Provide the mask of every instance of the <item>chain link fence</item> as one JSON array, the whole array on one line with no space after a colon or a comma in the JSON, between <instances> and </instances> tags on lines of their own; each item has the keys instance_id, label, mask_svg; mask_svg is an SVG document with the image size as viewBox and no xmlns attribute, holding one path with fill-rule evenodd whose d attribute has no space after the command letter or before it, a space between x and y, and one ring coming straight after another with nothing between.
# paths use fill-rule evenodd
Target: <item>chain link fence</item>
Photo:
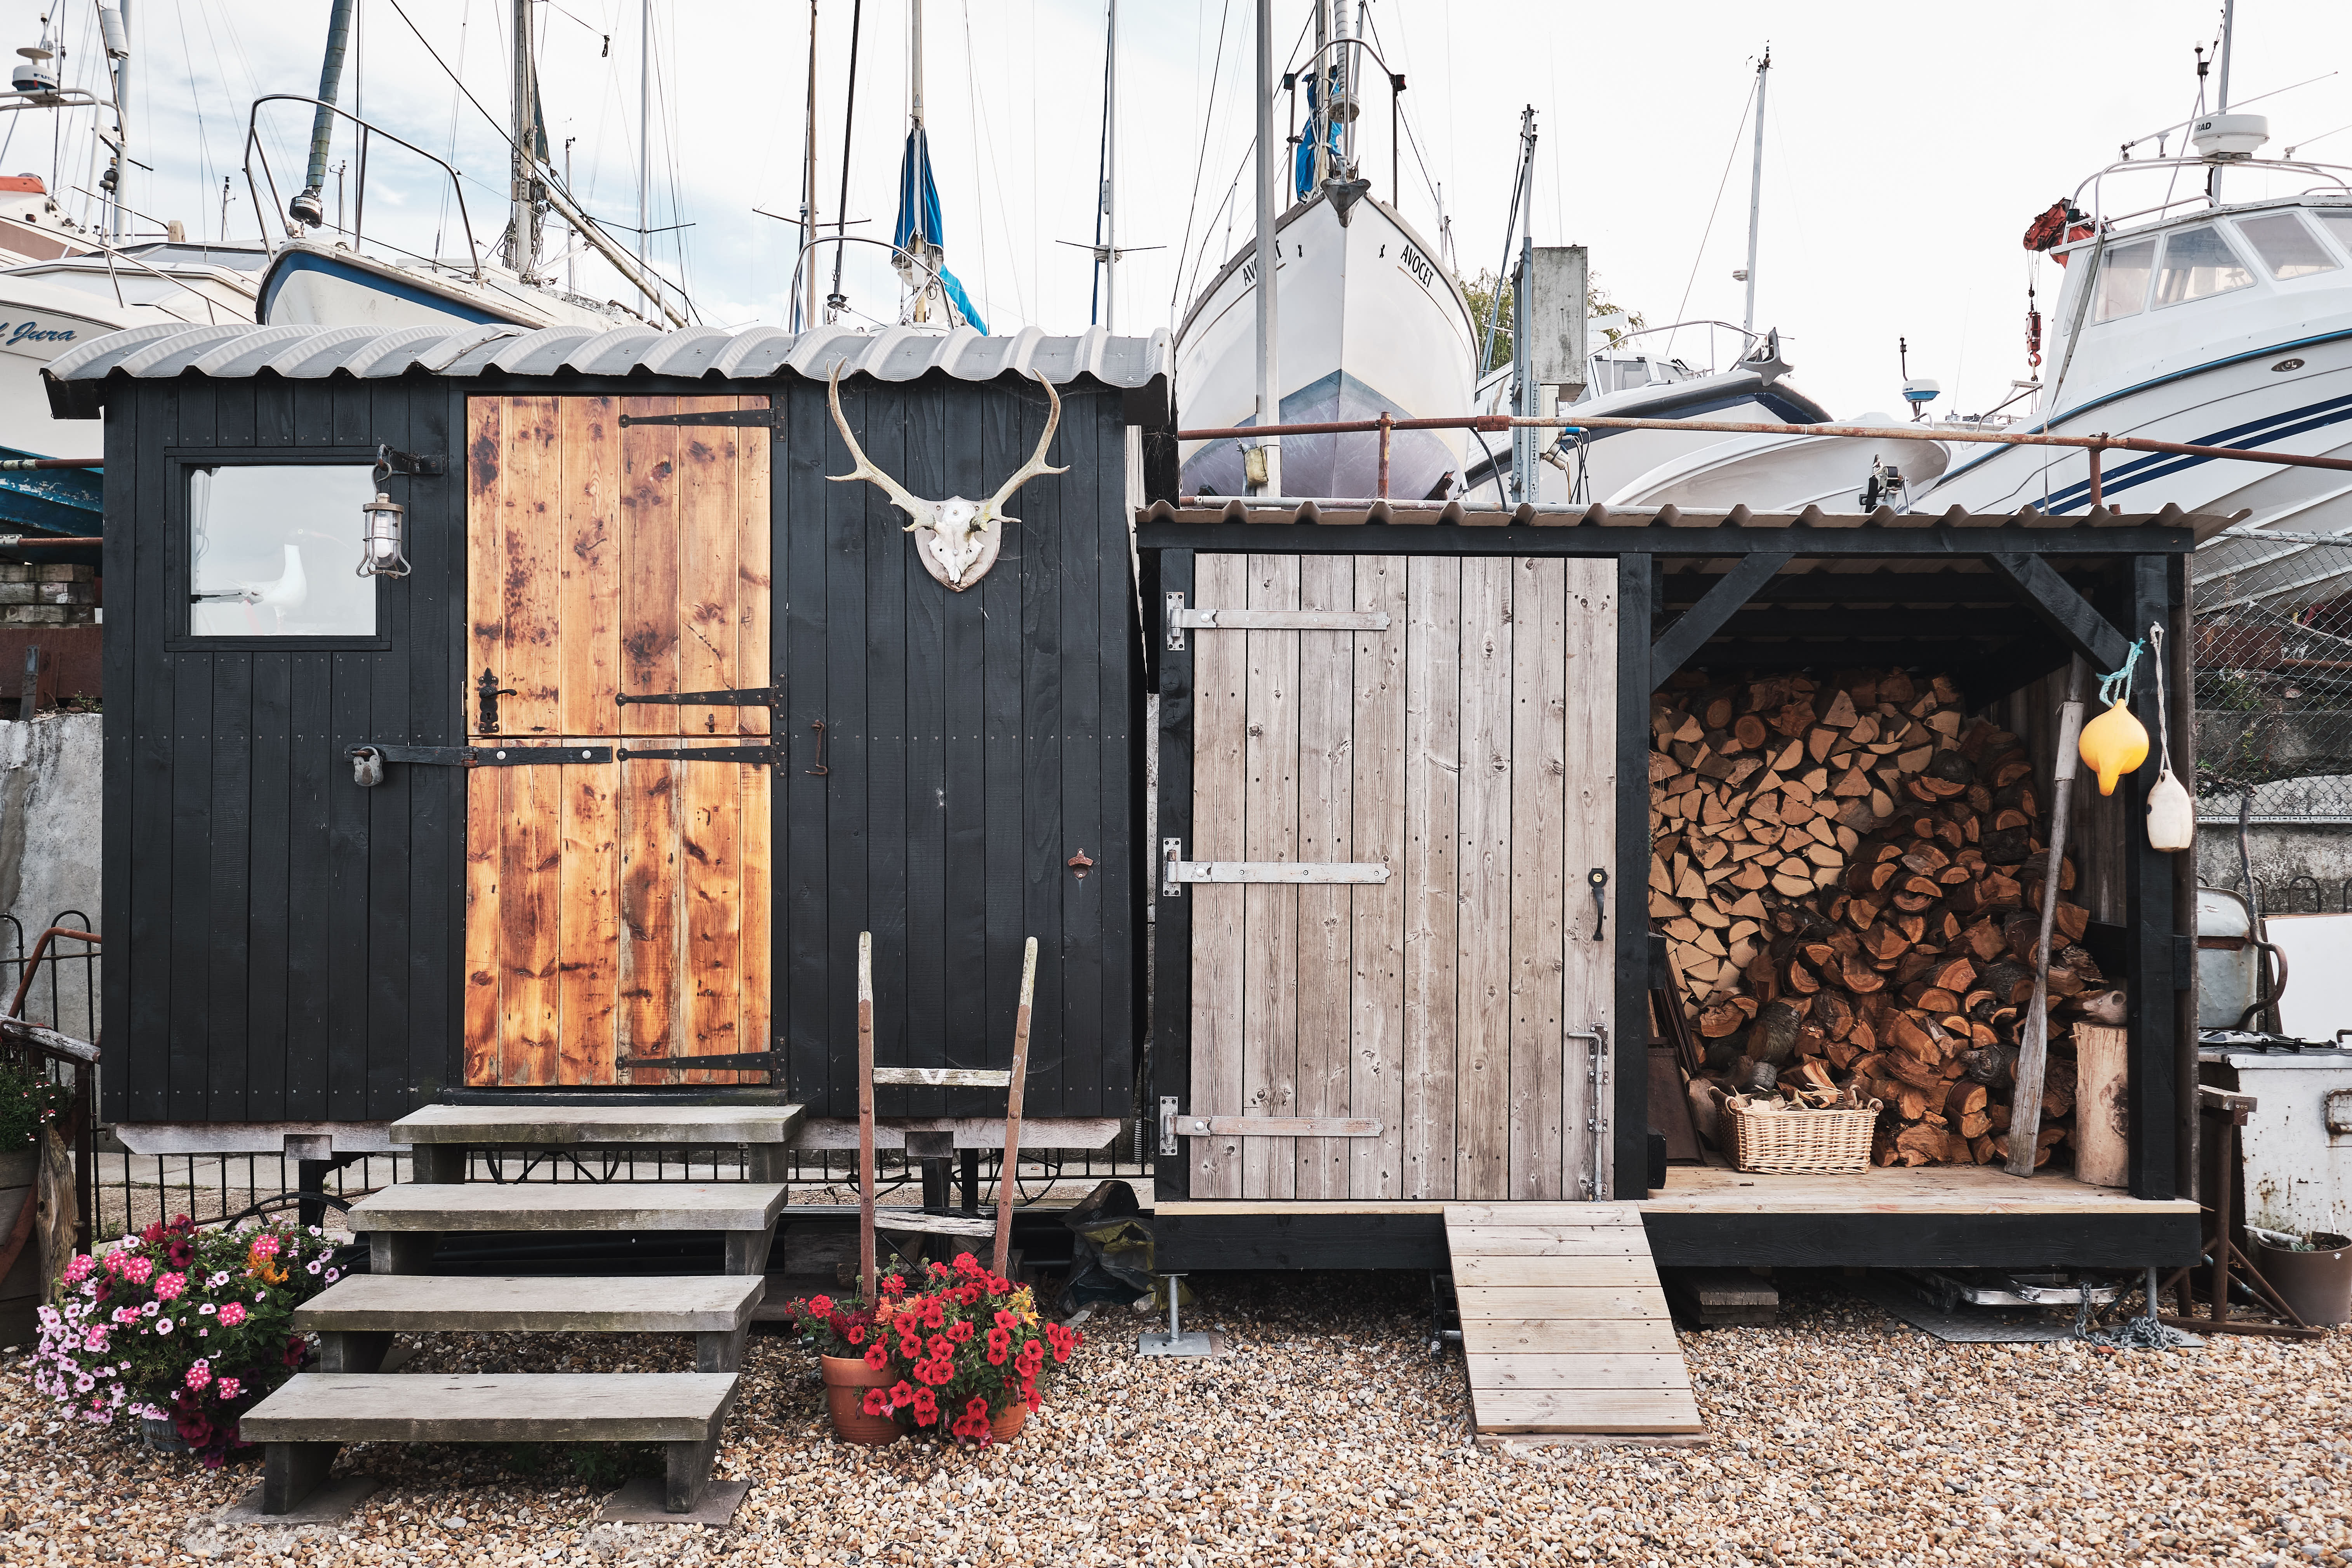
<instances>
[{"instance_id":1,"label":"chain link fence","mask_svg":"<svg viewBox=\"0 0 2352 1568\"><path fill-rule=\"evenodd\" d=\"M2212 539L2194 558L2200 817L2215 822L2237 817L2251 791L2250 821L2258 824L2352 824L2352 539L2299 533L2232 532Z\"/></svg>"}]
</instances>

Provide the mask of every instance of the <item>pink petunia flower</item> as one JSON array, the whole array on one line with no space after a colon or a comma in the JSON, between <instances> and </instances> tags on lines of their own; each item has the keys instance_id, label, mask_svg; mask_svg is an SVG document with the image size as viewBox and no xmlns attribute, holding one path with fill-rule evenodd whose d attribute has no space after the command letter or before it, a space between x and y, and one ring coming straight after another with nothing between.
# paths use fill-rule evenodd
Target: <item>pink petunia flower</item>
<instances>
[{"instance_id":1,"label":"pink petunia flower","mask_svg":"<svg viewBox=\"0 0 2352 1568\"><path fill-rule=\"evenodd\" d=\"M216 1393L219 1398L226 1401L236 1399L241 1392L241 1382L234 1377L221 1377L216 1384Z\"/></svg>"},{"instance_id":2,"label":"pink petunia flower","mask_svg":"<svg viewBox=\"0 0 2352 1568\"><path fill-rule=\"evenodd\" d=\"M241 1302L232 1301L222 1305L218 1310L218 1321L224 1328L233 1329L246 1322L248 1315L246 1308Z\"/></svg>"},{"instance_id":3,"label":"pink petunia flower","mask_svg":"<svg viewBox=\"0 0 2352 1568\"><path fill-rule=\"evenodd\" d=\"M163 1300L176 1300L184 1292L187 1282L185 1274L175 1272L164 1272L155 1277L153 1283L153 1291L157 1299Z\"/></svg>"}]
</instances>

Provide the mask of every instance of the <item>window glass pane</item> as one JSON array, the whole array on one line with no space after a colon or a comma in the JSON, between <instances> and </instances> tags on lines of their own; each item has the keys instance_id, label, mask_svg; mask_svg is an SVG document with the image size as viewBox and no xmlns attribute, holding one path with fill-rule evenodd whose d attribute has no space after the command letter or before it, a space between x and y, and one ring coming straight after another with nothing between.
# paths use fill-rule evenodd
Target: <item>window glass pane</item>
<instances>
[{"instance_id":1,"label":"window glass pane","mask_svg":"<svg viewBox=\"0 0 2352 1568\"><path fill-rule=\"evenodd\" d=\"M2241 219L2239 226L2275 279L2287 279L2336 269L2337 264L2294 212L2285 211Z\"/></svg>"},{"instance_id":2,"label":"window glass pane","mask_svg":"<svg viewBox=\"0 0 2352 1568\"><path fill-rule=\"evenodd\" d=\"M2147 284L2157 243L2151 239L2114 247L2106 251L2100 267L2095 307L2095 321L2104 321L2140 311L2147 302Z\"/></svg>"},{"instance_id":3,"label":"window glass pane","mask_svg":"<svg viewBox=\"0 0 2352 1568\"><path fill-rule=\"evenodd\" d=\"M2352 251L2352 208L2334 207L2314 210L2312 215L2319 219L2324 228L2339 245L2348 251Z\"/></svg>"},{"instance_id":4,"label":"window glass pane","mask_svg":"<svg viewBox=\"0 0 2352 1568\"><path fill-rule=\"evenodd\" d=\"M2250 286L2253 279L2215 226L2209 225L2178 230L2168 237L2162 268L2157 281L2155 305L2161 307L2195 300Z\"/></svg>"},{"instance_id":5,"label":"window glass pane","mask_svg":"<svg viewBox=\"0 0 2352 1568\"><path fill-rule=\"evenodd\" d=\"M376 633L376 582L355 575L362 547L362 505L374 496L371 467L362 464L240 466L194 469L190 476L191 634L223 637L286 636L368 637Z\"/></svg>"}]
</instances>

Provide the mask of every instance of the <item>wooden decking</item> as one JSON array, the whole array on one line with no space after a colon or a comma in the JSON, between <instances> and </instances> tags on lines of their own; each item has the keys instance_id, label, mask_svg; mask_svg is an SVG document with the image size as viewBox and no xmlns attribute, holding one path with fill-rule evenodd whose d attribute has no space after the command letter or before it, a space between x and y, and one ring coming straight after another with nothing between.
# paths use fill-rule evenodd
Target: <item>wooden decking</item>
<instances>
[{"instance_id":1,"label":"wooden decking","mask_svg":"<svg viewBox=\"0 0 2352 1568\"><path fill-rule=\"evenodd\" d=\"M1665 1435L1704 1431L1639 1212L1630 1204L1446 1205L1444 1221L1460 1312L1475 1430L1481 1434Z\"/></svg>"}]
</instances>

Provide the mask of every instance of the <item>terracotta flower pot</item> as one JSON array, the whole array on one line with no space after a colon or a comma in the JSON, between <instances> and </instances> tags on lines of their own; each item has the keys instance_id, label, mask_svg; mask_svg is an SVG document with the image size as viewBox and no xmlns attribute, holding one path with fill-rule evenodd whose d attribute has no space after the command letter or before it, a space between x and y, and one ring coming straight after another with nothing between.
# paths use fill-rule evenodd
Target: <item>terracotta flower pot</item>
<instances>
[{"instance_id":1,"label":"terracotta flower pot","mask_svg":"<svg viewBox=\"0 0 2352 1568\"><path fill-rule=\"evenodd\" d=\"M862 1404L867 1389L889 1385L887 1369L878 1371L868 1367L862 1358L819 1357L830 1413L837 1436L843 1441L866 1445L883 1445L898 1441L903 1433L892 1415L866 1414Z\"/></svg>"},{"instance_id":2,"label":"terracotta flower pot","mask_svg":"<svg viewBox=\"0 0 2352 1568\"><path fill-rule=\"evenodd\" d=\"M992 1418L992 1444L1002 1444L1009 1442L1018 1436L1024 1426L1029 1412L1025 1403L1016 1402Z\"/></svg>"}]
</instances>

